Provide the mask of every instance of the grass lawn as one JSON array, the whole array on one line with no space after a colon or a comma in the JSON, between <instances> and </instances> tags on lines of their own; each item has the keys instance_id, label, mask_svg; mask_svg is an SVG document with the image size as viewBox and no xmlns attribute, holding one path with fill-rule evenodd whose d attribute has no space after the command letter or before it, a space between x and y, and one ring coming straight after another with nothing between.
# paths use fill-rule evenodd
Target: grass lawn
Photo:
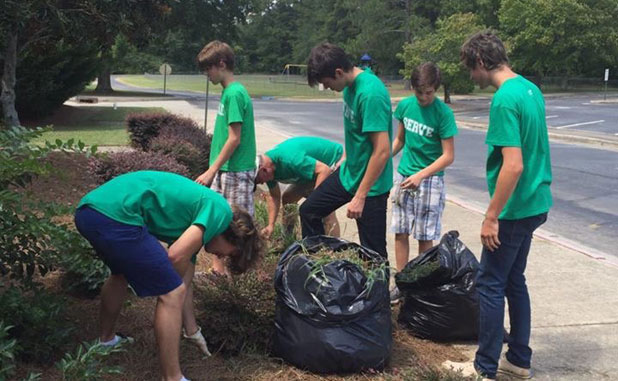
<instances>
[{"instance_id":1,"label":"grass lawn","mask_svg":"<svg viewBox=\"0 0 618 381\"><path fill-rule=\"evenodd\" d=\"M316 88L312 88L307 85L305 77L299 76L291 76L291 77L275 75L246 74L248 75L236 75L235 79L244 85L249 93L253 97L263 97L306 98L329 99L337 99L341 97L340 94L330 90L320 91ZM166 86L168 90L189 91L204 93L206 89L206 76L196 74L194 75L171 75L167 77L167 82ZM147 88L158 89L163 89L163 76L159 75L122 75L115 78L128 85ZM221 85L214 85L211 83L209 87L209 94L220 94L221 90Z\"/></svg>"},{"instance_id":2,"label":"grass lawn","mask_svg":"<svg viewBox=\"0 0 618 381\"><path fill-rule=\"evenodd\" d=\"M42 143L48 140L52 142L57 139L65 141L71 138L82 141L87 145L97 145L104 146L128 144L128 135L124 122L127 114L139 112L165 112L164 108L119 107L115 110L110 107L91 106L83 107L62 106L50 117L38 120L26 120L23 124L29 127L52 125L53 130L44 134L41 138L37 139L35 143Z\"/></svg>"}]
</instances>

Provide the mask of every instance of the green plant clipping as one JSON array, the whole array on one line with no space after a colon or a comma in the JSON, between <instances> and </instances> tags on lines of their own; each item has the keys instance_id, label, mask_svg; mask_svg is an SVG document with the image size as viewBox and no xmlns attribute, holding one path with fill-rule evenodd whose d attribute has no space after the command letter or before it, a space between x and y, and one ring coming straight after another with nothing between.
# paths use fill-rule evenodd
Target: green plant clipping
<instances>
[{"instance_id":1,"label":"green plant clipping","mask_svg":"<svg viewBox=\"0 0 618 381\"><path fill-rule=\"evenodd\" d=\"M74 353L67 353L60 361L56 363L56 367L62 372L63 377L63 381L76 381L89 380L94 381L104 379L104 376L114 374L122 374L122 368L117 366L112 366L105 364L104 359L114 353L125 351L120 343L114 346L104 346L97 340L90 342L85 342L78 346Z\"/></svg>"},{"instance_id":2,"label":"green plant clipping","mask_svg":"<svg viewBox=\"0 0 618 381\"><path fill-rule=\"evenodd\" d=\"M404 268L398 275L398 281L405 283L415 283L420 281L424 279L428 276L433 273L440 268L440 262L436 259L416 266L408 267Z\"/></svg>"}]
</instances>

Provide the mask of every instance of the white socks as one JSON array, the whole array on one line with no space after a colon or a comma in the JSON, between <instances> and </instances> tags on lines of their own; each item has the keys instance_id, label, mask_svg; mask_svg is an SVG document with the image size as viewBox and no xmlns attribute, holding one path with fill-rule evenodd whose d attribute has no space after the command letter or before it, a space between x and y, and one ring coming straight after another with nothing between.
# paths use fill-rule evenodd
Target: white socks
<instances>
[{"instance_id":1,"label":"white socks","mask_svg":"<svg viewBox=\"0 0 618 381\"><path fill-rule=\"evenodd\" d=\"M115 346L121 339L121 337L117 335L115 335L113 339L108 341L104 342L101 341L101 345L106 346Z\"/></svg>"}]
</instances>

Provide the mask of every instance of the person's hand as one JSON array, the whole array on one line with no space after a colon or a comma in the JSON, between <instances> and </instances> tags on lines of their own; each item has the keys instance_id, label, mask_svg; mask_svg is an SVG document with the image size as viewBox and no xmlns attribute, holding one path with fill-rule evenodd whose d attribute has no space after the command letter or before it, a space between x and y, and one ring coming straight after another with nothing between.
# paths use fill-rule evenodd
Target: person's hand
<instances>
[{"instance_id":1,"label":"person's hand","mask_svg":"<svg viewBox=\"0 0 618 381\"><path fill-rule=\"evenodd\" d=\"M406 178L401 184L401 188L404 189L417 190L420 185L423 179L418 173L417 173Z\"/></svg>"},{"instance_id":2,"label":"person's hand","mask_svg":"<svg viewBox=\"0 0 618 381\"><path fill-rule=\"evenodd\" d=\"M482 245L492 252L498 248L501 243L500 242L498 237L499 231L499 223L497 218L489 217L486 216L482 223L481 234L481 241Z\"/></svg>"},{"instance_id":3,"label":"person's hand","mask_svg":"<svg viewBox=\"0 0 618 381\"><path fill-rule=\"evenodd\" d=\"M200 350L203 355L204 359L211 356L211 354L207 346L207 342L201 332L201 327L198 327L198 331L192 335L188 336L183 330L183 336L187 339Z\"/></svg>"},{"instance_id":4,"label":"person's hand","mask_svg":"<svg viewBox=\"0 0 618 381\"><path fill-rule=\"evenodd\" d=\"M347 210L347 217L349 218L356 219L361 218L365 203L365 197L360 197L362 196L355 195L348 205Z\"/></svg>"},{"instance_id":5,"label":"person's hand","mask_svg":"<svg viewBox=\"0 0 618 381\"><path fill-rule=\"evenodd\" d=\"M270 237L274 230L274 226L269 225L262 229L261 234L262 234L264 238L270 238Z\"/></svg>"},{"instance_id":6,"label":"person's hand","mask_svg":"<svg viewBox=\"0 0 618 381\"><path fill-rule=\"evenodd\" d=\"M211 170L208 170L202 174L195 179L195 183L196 182L207 187L211 186L215 176L215 173L210 171Z\"/></svg>"}]
</instances>

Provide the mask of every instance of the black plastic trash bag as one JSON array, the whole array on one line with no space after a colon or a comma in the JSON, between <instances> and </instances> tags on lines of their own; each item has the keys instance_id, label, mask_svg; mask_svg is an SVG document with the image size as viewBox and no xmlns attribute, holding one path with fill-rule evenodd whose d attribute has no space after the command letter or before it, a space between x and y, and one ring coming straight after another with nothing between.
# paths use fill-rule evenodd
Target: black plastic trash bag
<instances>
[{"instance_id":1,"label":"black plastic trash bag","mask_svg":"<svg viewBox=\"0 0 618 381\"><path fill-rule=\"evenodd\" d=\"M396 283L404 299L397 319L417 337L438 341L473 340L478 338L479 316L479 304L478 293L475 286L479 263L473 254L458 237L458 231L450 231L444 235L438 245L426 251L406 265L404 269L395 276Z\"/></svg>"},{"instance_id":2,"label":"black plastic trash bag","mask_svg":"<svg viewBox=\"0 0 618 381\"><path fill-rule=\"evenodd\" d=\"M291 245L281 256L275 275L276 305L273 354L302 369L318 373L350 373L372 368L378 370L384 368L390 357L392 346L392 325L388 286L389 273L388 262L375 252L345 240L327 236L313 236ZM382 275L373 281L369 280L358 266L346 260L336 260L322 267L322 275L312 274L312 267L316 264L311 255L326 247L334 251L357 249L360 257L384 265Z\"/></svg>"}]
</instances>

